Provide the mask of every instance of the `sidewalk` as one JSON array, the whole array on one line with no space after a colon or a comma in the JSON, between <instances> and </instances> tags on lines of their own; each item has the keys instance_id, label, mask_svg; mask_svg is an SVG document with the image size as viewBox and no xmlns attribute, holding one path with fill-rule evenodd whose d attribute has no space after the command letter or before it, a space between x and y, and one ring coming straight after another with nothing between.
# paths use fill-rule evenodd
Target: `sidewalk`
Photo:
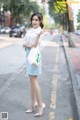
<instances>
[{"instance_id":1,"label":"sidewalk","mask_svg":"<svg viewBox=\"0 0 80 120\"><path fill-rule=\"evenodd\" d=\"M66 36L65 38L64 34L62 37L65 54L65 58L66 57L69 70L72 81L73 90L76 102L78 115L79 119L80 120L80 36L78 36L74 34L73 35L75 41L74 42L76 47L70 47L72 48L68 47L68 40Z\"/></svg>"},{"instance_id":2,"label":"sidewalk","mask_svg":"<svg viewBox=\"0 0 80 120\"><path fill-rule=\"evenodd\" d=\"M7 36L3 37L5 36L0 36L0 49L2 49L9 46L13 44L22 44L23 40L23 38L16 38L12 37L12 38Z\"/></svg>"}]
</instances>

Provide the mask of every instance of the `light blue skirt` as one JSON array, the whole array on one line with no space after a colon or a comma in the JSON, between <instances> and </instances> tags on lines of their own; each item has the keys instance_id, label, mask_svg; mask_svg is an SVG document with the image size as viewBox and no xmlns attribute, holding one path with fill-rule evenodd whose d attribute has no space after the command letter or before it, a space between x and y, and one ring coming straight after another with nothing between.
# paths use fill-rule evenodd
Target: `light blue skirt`
<instances>
[{"instance_id":1,"label":"light blue skirt","mask_svg":"<svg viewBox=\"0 0 80 120\"><path fill-rule=\"evenodd\" d=\"M42 72L42 61L40 65L36 66L34 66L28 63L30 62L27 61L27 57L31 49L32 48L27 48L26 51L26 71L27 75L35 75L33 76L38 75L40 75Z\"/></svg>"}]
</instances>

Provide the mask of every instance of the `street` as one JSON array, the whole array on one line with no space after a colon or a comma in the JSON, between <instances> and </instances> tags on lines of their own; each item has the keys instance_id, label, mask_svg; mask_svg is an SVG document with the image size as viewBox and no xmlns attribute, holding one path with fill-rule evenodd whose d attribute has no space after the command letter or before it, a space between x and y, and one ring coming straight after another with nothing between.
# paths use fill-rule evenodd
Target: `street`
<instances>
[{"instance_id":1,"label":"street","mask_svg":"<svg viewBox=\"0 0 80 120\"><path fill-rule=\"evenodd\" d=\"M9 38L7 35L6 37L2 36L0 40L0 112L8 112L8 114L9 120L29 120L27 119L33 120L37 119L42 120L78 120L77 112L76 107L72 85L71 80L69 73L68 66L67 68L67 63L65 58L63 46L60 35L55 35L55 36L47 34L49 35L43 36L41 44L42 51L43 65L43 71L42 75L39 76L39 80L43 97L43 101L46 105L46 107L42 116L42 117L35 118L33 115L36 111L36 108L34 112L30 114L26 114L25 111L29 107L30 103L30 96L29 85L29 81L26 75L26 68L25 64L26 60L25 56L25 52L22 46L23 42L23 38Z\"/></svg>"}]
</instances>

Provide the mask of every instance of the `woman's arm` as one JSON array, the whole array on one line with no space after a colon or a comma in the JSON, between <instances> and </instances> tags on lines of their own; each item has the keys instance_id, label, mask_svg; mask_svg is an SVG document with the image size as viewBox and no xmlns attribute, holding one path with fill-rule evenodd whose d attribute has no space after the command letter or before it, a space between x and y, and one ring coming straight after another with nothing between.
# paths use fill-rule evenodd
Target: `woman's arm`
<instances>
[{"instance_id":1,"label":"woman's arm","mask_svg":"<svg viewBox=\"0 0 80 120\"><path fill-rule=\"evenodd\" d=\"M38 35L34 44L33 43L33 47L37 47L37 44L38 46L40 35L44 32L41 31Z\"/></svg>"},{"instance_id":2,"label":"woman's arm","mask_svg":"<svg viewBox=\"0 0 80 120\"><path fill-rule=\"evenodd\" d=\"M26 50L26 48L30 48L37 47L37 44L38 46L40 35L44 32L41 31L38 35L34 44L29 44L31 45L27 44L23 44L23 46Z\"/></svg>"}]
</instances>

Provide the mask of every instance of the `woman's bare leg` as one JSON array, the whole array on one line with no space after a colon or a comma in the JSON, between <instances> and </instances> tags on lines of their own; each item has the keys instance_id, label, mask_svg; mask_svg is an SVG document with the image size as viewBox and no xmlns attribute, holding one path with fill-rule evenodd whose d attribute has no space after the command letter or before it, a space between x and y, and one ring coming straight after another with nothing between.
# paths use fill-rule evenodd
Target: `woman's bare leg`
<instances>
[{"instance_id":1,"label":"woman's bare leg","mask_svg":"<svg viewBox=\"0 0 80 120\"><path fill-rule=\"evenodd\" d=\"M31 96L32 100L32 104L33 103L35 99L35 94L36 96L36 97L38 105L38 112L41 113L42 111L42 98L39 84L37 77L38 76L30 76L30 80L31 88L31 94L32 98Z\"/></svg>"},{"instance_id":2,"label":"woman's bare leg","mask_svg":"<svg viewBox=\"0 0 80 120\"><path fill-rule=\"evenodd\" d=\"M31 99L31 107L33 108L35 104L36 100L36 96L34 88L34 85L32 81L33 80L30 76L30 87Z\"/></svg>"},{"instance_id":3,"label":"woman's bare leg","mask_svg":"<svg viewBox=\"0 0 80 120\"><path fill-rule=\"evenodd\" d=\"M33 112L36 100L36 96L34 87L34 83L31 81L33 81L32 77L29 76L30 80L30 87L31 99L31 105L29 109L24 112L29 113Z\"/></svg>"}]
</instances>

